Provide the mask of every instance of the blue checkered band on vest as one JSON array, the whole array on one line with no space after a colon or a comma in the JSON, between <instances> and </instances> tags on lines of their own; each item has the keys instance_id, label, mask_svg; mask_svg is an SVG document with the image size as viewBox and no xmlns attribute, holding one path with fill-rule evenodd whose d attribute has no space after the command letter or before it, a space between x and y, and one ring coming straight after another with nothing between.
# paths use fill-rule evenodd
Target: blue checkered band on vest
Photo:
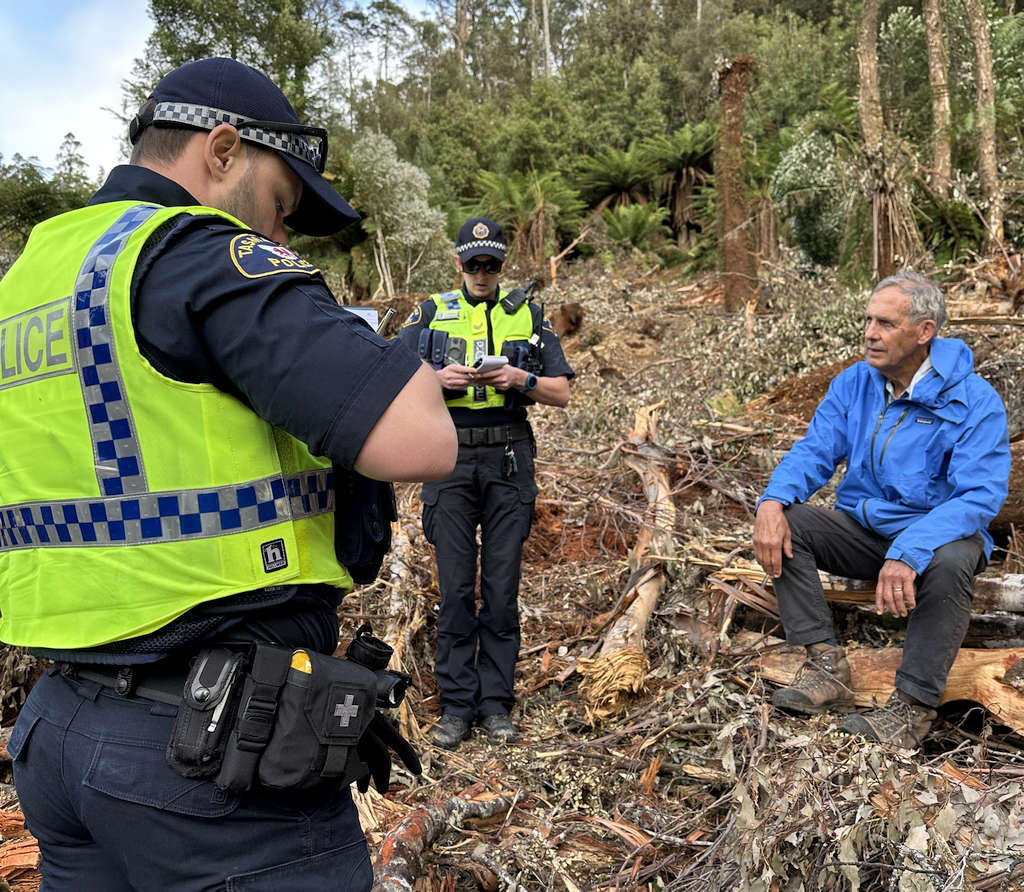
<instances>
[{"instance_id":1,"label":"blue checkered band on vest","mask_svg":"<svg viewBox=\"0 0 1024 892\"><path fill-rule=\"evenodd\" d=\"M156 104L152 120L192 126L209 131L225 123L236 127L245 139L257 142L271 149L291 155L320 170L320 148L314 148L304 135L272 131L259 128L238 125L247 120L246 117L216 108L181 102L161 102Z\"/></svg>"},{"instance_id":2,"label":"blue checkered band on vest","mask_svg":"<svg viewBox=\"0 0 1024 892\"><path fill-rule=\"evenodd\" d=\"M332 512L335 501L332 470L325 468L269 477L241 484L192 490L149 492L140 446L117 360L109 303L109 273L130 235L159 208L140 204L127 210L92 246L76 280L73 318L81 390L87 415L101 497L34 502L0 507L0 551L43 546L102 546L200 538L255 529L272 524Z\"/></svg>"},{"instance_id":3,"label":"blue checkered band on vest","mask_svg":"<svg viewBox=\"0 0 1024 892\"><path fill-rule=\"evenodd\" d=\"M93 445L96 470L101 493L108 496L144 492L148 490L139 446L129 405L124 398L124 390L114 349L113 329L110 318L108 277L114 262L131 234L158 209L152 205L140 205L127 210L93 246L82 265L75 287L73 325L76 341L79 374Z\"/></svg>"},{"instance_id":4,"label":"blue checkered band on vest","mask_svg":"<svg viewBox=\"0 0 1024 892\"><path fill-rule=\"evenodd\" d=\"M243 484L197 490L146 493L133 497L65 500L0 507L0 552L40 546L99 546L140 544L153 541L175 541L196 539L255 529L284 521L323 514L334 510L333 474L329 467L285 476L269 477Z\"/></svg>"}]
</instances>

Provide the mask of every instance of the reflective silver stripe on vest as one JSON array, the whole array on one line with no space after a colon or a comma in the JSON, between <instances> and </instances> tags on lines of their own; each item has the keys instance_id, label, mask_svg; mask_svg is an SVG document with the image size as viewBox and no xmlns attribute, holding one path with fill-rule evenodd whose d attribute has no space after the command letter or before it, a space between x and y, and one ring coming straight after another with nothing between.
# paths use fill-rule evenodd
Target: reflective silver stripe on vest
<instances>
[{"instance_id":1,"label":"reflective silver stripe on vest","mask_svg":"<svg viewBox=\"0 0 1024 892\"><path fill-rule=\"evenodd\" d=\"M273 476L243 484L188 491L147 493L140 496L61 500L0 507L0 552L43 546L106 546L135 545L158 541L178 541L205 538L260 528L274 524L323 514L334 510L333 472L329 467L283 476Z\"/></svg>"},{"instance_id":2,"label":"reflective silver stripe on vest","mask_svg":"<svg viewBox=\"0 0 1024 892\"><path fill-rule=\"evenodd\" d=\"M160 208L152 205L138 205L127 210L92 246L81 268L75 289L73 318L80 382L87 415L101 497L32 502L0 507L0 552L37 547L136 545L154 542L190 540L247 531L279 523L324 514L334 510L333 471L329 468L312 469L287 475L275 475L245 483L191 490L149 492L139 442L117 359L109 302L109 273L131 234Z\"/></svg>"},{"instance_id":3,"label":"reflective silver stripe on vest","mask_svg":"<svg viewBox=\"0 0 1024 892\"><path fill-rule=\"evenodd\" d=\"M143 493L148 490L140 448L130 408L127 401L115 350L109 299L110 271L128 239L158 208L153 205L140 205L129 209L95 242L84 261L76 281L72 325L76 340L79 375L92 441L96 474L101 493L106 496Z\"/></svg>"}]
</instances>

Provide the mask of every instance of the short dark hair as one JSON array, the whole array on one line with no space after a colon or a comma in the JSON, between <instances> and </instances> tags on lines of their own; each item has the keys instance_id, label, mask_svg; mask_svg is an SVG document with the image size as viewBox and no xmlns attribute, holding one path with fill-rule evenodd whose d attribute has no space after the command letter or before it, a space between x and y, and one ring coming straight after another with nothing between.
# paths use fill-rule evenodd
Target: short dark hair
<instances>
[{"instance_id":1,"label":"short dark hair","mask_svg":"<svg viewBox=\"0 0 1024 892\"><path fill-rule=\"evenodd\" d=\"M144 128L135 142L129 163L137 165L147 160L171 164L179 159L188 143L195 134L201 132L195 128L151 125ZM156 105L156 100L151 98L146 100L138 110L137 117L143 120L151 119Z\"/></svg>"},{"instance_id":2,"label":"short dark hair","mask_svg":"<svg viewBox=\"0 0 1024 892\"><path fill-rule=\"evenodd\" d=\"M916 324L931 318L936 324L936 333L946 321L946 311L944 294L936 282L912 270L904 269L881 280L872 291L871 297L887 287L896 287L909 298L908 317L912 323Z\"/></svg>"}]
</instances>

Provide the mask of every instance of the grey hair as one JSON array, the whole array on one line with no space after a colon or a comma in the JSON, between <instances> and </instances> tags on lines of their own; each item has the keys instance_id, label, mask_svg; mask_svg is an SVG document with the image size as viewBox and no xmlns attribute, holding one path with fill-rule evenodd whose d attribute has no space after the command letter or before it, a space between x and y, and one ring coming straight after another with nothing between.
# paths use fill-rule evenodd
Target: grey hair
<instances>
[{"instance_id":1,"label":"grey hair","mask_svg":"<svg viewBox=\"0 0 1024 892\"><path fill-rule=\"evenodd\" d=\"M914 325L931 318L936 324L936 332L942 327L947 317L944 294L936 282L918 273L908 269L904 269L883 279L873 289L871 297L887 287L896 287L909 298L908 317Z\"/></svg>"}]
</instances>

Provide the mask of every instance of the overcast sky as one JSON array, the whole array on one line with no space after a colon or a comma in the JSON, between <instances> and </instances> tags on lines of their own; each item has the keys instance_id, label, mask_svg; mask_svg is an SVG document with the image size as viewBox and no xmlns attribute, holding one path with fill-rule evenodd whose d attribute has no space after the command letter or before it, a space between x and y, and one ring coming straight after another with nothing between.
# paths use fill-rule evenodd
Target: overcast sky
<instances>
[{"instance_id":1,"label":"overcast sky","mask_svg":"<svg viewBox=\"0 0 1024 892\"><path fill-rule=\"evenodd\" d=\"M92 178L120 162L122 124L104 108L121 109L121 82L129 75L134 58L141 56L151 27L146 0L0 0L0 154L7 163L16 152L25 157L36 156L45 167L52 167L65 133L72 132L82 145L81 152Z\"/></svg>"}]
</instances>

